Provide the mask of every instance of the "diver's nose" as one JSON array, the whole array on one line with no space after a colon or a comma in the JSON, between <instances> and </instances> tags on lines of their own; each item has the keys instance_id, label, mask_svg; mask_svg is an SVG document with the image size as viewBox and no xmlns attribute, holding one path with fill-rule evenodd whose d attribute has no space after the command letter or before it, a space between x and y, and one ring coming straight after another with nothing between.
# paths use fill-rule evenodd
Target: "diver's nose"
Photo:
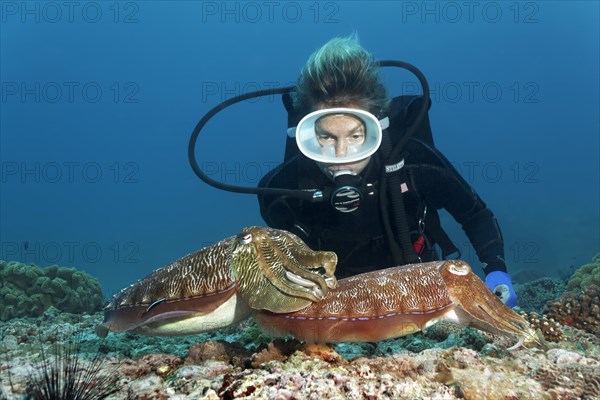
<instances>
[{"instance_id":1,"label":"diver's nose","mask_svg":"<svg viewBox=\"0 0 600 400\"><path fill-rule=\"evenodd\" d=\"M336 142L335 149L336 157L345 157L347 153L347 145L345 141L343 140L339 140Z\"/></svg>"}]
</instances>

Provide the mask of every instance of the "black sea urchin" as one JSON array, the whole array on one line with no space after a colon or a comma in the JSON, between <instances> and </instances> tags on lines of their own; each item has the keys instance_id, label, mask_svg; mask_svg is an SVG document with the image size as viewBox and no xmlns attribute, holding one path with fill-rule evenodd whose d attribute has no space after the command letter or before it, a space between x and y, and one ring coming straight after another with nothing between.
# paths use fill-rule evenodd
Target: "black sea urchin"
<instances>
[{"instance_id":1,"label":"black sea urchin","mask_svg":"<svg viewBox=\"0 0 600 400\"><path fill-rule=\"evenodd\" d=\"M31 373L26 392L27 399L38 400L98 400L103 399L116 392L117 392L116 379L115 375L101 370L105 362L105 356L97 352L89 363L84 363L78 355L82 339L81 334L76 334L75 339L53 345L55 356L49 356L42 347L40 354L41 361Z\"/></svg>"}]
</instances>

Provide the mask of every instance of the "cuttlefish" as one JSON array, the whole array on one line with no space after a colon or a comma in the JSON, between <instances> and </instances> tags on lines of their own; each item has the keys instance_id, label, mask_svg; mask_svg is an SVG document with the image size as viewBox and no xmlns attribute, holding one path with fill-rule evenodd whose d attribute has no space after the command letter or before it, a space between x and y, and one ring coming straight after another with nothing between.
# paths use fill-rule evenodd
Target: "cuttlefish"
<instances>
[{"instance_id":1,"label":"cuttlefish","mask_svg":"<svg viewBox=\"0 0 600 400\"><path fill-rule=\"evenodd\" d=\"M253 227L244 230L238 235L227 238L211 246L185 256L159 269L116 294L105 308L105 320L96 330L103 337L109 329L116 332L131 331L146 335L165 336L186 335L209 331L229 326L249 317L256 310L266 310L277 313L287 313L299 310L321 300L329 290L337 285L334 273L338 258L335 253L313 251L298 237L288 232L269 228Z\"/></svg>"},{"instance_id":2,"label":"cuttlefish","mask_svg":"<svg viewBox=\"0 0 600 400\"><path fill-rule=\"evenodd\" d=\"M451 260L407 265L365 273L337 281L334 275L337 259L336 253L312 250L296 236L286 231L260 227L251 227L212 246L186 256L158 270L115 295L105 310L105 321L97 331L104 336L109 329L116 332L131 331L149 335L186 335L218 329L233 324L253 315L263 331L275 336L290 335L311 343L357 341L376 341L402 336L424 330L441 320L449 320L495 334L516 336L520 344L541 343L538 335L522 317L503 304L472 271L465 261Z\"/></svg>"}]
</instances>

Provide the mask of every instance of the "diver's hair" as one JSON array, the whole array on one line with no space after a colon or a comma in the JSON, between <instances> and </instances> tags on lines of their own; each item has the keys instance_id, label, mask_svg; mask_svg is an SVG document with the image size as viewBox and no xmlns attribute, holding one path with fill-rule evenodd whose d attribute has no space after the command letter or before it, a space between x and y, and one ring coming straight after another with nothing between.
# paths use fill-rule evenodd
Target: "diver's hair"
<instances>
[{"instance_id":1,"label":"diver's hair","mask_svg":"<svg viewBox=\"0 0 600 400\"><path fill-rule=\"evenodd\" d=\"M332 39L312 54L297 80L297 90L294 96L294 109L303 115L313 111L322 106L333 107L357 106L378 116L387 110L390 101L387 96L385 88L379 78L379 68L372 55L360 46L356 32L348 37L339 37Z\"/></svg>"}]
</instances>

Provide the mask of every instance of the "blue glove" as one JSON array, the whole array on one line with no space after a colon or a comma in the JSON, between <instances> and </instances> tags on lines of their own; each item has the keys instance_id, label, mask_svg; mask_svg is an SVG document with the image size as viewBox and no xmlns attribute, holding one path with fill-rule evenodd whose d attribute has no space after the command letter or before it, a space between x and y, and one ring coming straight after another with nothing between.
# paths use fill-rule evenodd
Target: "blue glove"
<instances>
[{"instance_id":1,"label":"blue glove","mask_svg":"<svg viewBox=\"0 0 600 400\"><path fill-rule=\"evenodd\" d=\"M500 271L493 271L487 275L485 279L485 283L499 298L505 305L511 308L515 307L517 304L517 297L513 287L510 275L504 272Z\"/></svg>"}]
</instances>

